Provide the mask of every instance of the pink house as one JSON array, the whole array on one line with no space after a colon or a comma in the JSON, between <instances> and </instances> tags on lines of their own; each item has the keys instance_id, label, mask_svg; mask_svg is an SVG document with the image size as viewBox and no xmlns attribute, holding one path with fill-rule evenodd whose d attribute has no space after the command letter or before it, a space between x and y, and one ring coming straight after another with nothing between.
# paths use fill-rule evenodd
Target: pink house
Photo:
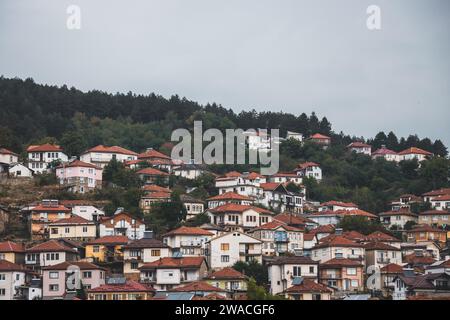
<instances>
[{"instance_id":1,"label":"pink house","mask_svg":"<svg viewBox=\"0 0 450 320\"><path fill-rule=\"evenodd\" d=\"M56 175L61 185L65 186L72 192L80 193L84 193L92 190L96 188L101 188L102 184L102 175L103 169L93 164L84 162L78 160L74 160L74 161L60 165L56 170Z\"/></svg>"},{"instance_id":2,"label":"pink house","mask_svg":"<svg viewBox=\"0 0 450 320\"><path fill-rule=\"evenodd\" d=\"M72 261L74 262L65 262L55 265L43 268L43 299L56 299L63 298L68 293L76 293L76 288L82 285L86 289L93 289L105 284L105 269L91 263L78 261L78 262ZM73 278L73 287L69 287L68 282L70 285L69 277Z\"/></svg>"}]
</instances>

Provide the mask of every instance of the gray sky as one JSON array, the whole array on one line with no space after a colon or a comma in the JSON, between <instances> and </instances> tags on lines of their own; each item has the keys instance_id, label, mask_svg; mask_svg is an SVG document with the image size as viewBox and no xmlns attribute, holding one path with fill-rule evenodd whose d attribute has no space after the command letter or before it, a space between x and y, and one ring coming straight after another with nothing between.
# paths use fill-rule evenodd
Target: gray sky
<instances>
[{"instance_id":1,"label":"gray sky","mask_svg":"<svg viewBox=\"0 0 450 320\"><path fill-rule=\"evenodd\" d=\"M297 114L314 111L320 116L327 116L335 130L366 137L374 136L379 130L394 131L399 136L415 133L422 137L439 138L450 146L449 120L450 116L450 1L444 0L185 0L137 0L123 1L101 0L0 0L0 73L7 77L32 77L40 83L74 86L82 90L97 89L113 92L159 93L167 97L175 93L201 103L216 102L238 111L245 109L283 111ZM366 26L366 9L371 3L381 7L382 31L369 31ZM71 3L81 7L81 30L68 30L66 9Z\"/></svg>"}]
</instances>

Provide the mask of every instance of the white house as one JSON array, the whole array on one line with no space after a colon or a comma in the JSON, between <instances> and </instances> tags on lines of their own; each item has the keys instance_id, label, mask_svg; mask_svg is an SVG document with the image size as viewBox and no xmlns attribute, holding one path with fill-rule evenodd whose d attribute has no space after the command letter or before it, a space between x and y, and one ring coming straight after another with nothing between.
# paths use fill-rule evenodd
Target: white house
<instances>
[{"instance_id":1,"label":"white house","mask_svg":"<svg viewBox=\"0 0 450 320\"><path fill-rule=\"evenodd\" d=\"M163 242L171 248L173 252L180 252L184 256L204 256L205 254L206 243L215 235L208 231L198 227L190 227L182 226L163 235Z\"/></svg>"},{"instance_id":2,"label":"white house","mask_svg":"<svg viewBox=\"0 0 450 320\"><path fill-rule=\"evenodd\" d=\"M19 295L21 286L25 285L26 279L26 270L23 266L4 260L0 260L0 300L12 300L16 299Z\"/></svg>"},{"instance_id":3,"label":"white house","mask_svg":"<svg viewBox=\"0 0 450 320\"><path fill-rule=\"evenodd\" d=\"M323 241L316 245L312 250L312 254L311 258L316 261L325 262L334 258L359 259L364 259L364 245L348 239L342 236L338 235L331 235L327 241Z\"/></svg>"},{"instance_id":4,"label":"white house","mask_svg":"<svg viewBox=\"0 0 450 320\"><path fill-rule=\"evenodd\" d=\"M291 183L291 182L298 185L301 185L303 181L303 177L299 175L295 172L279 172L269 177L269 182L278 183Z\"/></svg>"},{"instance_id":5,"label":"white house","mask_svg":"<svg viewBox=\"0 0 450 320\"><path fill-rule=\"evenodd\" d=\"M379 214L380 219L381 223L385 225L387 228L391 228L395 226L400 229L404 229L405 224L410 221L416 222L417 224L418 220L418 215L414 213L413 213L408 209L400 209L402 210L384 212Z\"/></svg>"},{"instance_id":6,"label":"white house","mask_svg":"<svg viewBox=\"0 0 450 320\"><path fill-rule=\"evenodd\" d=\"M319 164L318 164L314 162L307 162L299 164L298 165L296 169L294 169L294 170L298 176L303 177L307 177L316 179L317 181L321 181L322 179L322 170Z\"/></svg>"},{"instance_id":7,"label":"white house","mask_svg":"<svg viewBox=\"0 0 450 320\"><path fill-rule=\"evenodd\" d=\"M284 256L276 258L268 264L268 275L270 286L270 293L274 295L284 292L287 289L293 286L296 278L307 278L314 281L318 281L318 275L319 263L306 256Z\"/></svg>"},{"instance_id":8,"label":"white house","mask_svg":"<svg viewBox=\"0 0 450 320\"><path fill-rule=\"evenodd\" d=\"M365 262L365 267L368 268L372 267L374 270L378 270L390 264L402 265L402 258L401 249L381 242L370 242L364 245L365 255L364 254Z\"/></svg>"},{"instance_id":9,"label":"white house","mask_svg":"<svg viewBox=\"0 0 450 320\"><path fill-rule=\"evenodd\" d=\"M25 264L27 268L35 270L39 270L43 267L55 265L67 261L74 261L78 260L80 254L76 250L64 245L56 240L49 240L49 241L36 245L30 248L26 249Z\"/></svg>"},{"instance_id":10,"label":"white house","mask_svg":"<svg viewBox=\"0 0 450 320\"><path fill-rule=\"evenodd\" d=\"M68 161L68 156L64 153L62 148L58 145L46 144L41 145L31 145L27 148L28 158L28 167L36 173L42 173L47 171L49 164L55 161L66 162Z\"/></svg>"},{"instance_id":11,"label":"white house","mask_svg":"<svg viewBox=\"0 0 450 320\"><path fill-rule=\"evenodd\" d=\"M244 173L234 172L229 172L223 176L216 178L215 182L215 186L218 190L219 194L230 192L237 193L241 195L257 198L262 196L263 192L262 188L260 188L261 183L266 183L266 177L263 176L255 172L248 172Z\"/></svg>"},{"instance_id":12,"label":"white house","mask_svg":"<svg viewBox=\"0 0 450 320\"><path fill-rule=\"evenodd\" d=\"M15 177L19 177L30 178L33 176L34 172L34 171L24 165L20 163L12 163L10 166L8 171L10 176Z\"/></svg>"},{"instance_id":13,"label":"white house","mask_svg":"<svg viewBox=\"0 0 450 320\"><path fill-rule=\"evenodd\" d=\"M227 204L251 205L255 202L254 198L244 195L233 192L226 192L220 194L216 196L211 197L207 199L208 208L211 209Z\"/></svg>"},{"instance_id":14,"label":"white house","mask_svg":"<svg viewBox=\"0 0 450 320\"><path fill-rule=\"evenodd\" d=\"M206 245L207 251L207 258L209 266L215 270L233 266L236 262L241 261L247 262L255 260L262 264L262 241L246 234L239 232L230 232L218 236L209 240Z\"/></svg>"},{"instance_id":15,"label":"white house","mask_svg":"<svg viewBox=\"0 0 450 320\"><path fill-rule=\"evenodd\" d=\"M138 155L137 153L118 146L110 146L99 145L89 149L80 155L80 160L84 162L91 163L102 168L104 168L113 158L120 162L124 162L133 160L137 160Z\"/></svg>"},{"instance_id":16,"label":"white house","mask_svg":"<svg viewBox=\"0 0 450 320\"><path fill-rule=\"evenodd\" d=\"M420 162L426 160L430 157L433 156L433 153L424 150L419 148L413 147L412 147L398 153L399 159L399 161L404 161L416 159Z\"/></svg>"},{"instance_id":17,"label":"white house","mask_svg":"<svg viewBox=\"0 0 450 320\"><path fill-rule=\"evenodd\" d=\"M105 217L100 220L99 227L99 237L110 236L127 236L131 240L143 239L145 230L145 224L142 220L134 218L130 214L123 212L117 212L114 216L110 217Z\"/></svg>"},{"instance_id":18,"label":"white house","mask_svg":"<svg viewBox=\"0 0 450 320\"><path fill-rule=\"evenodd\" d=\"M329 201L321 204L319 208L319 211L329 211L348 210L354 210L358 209L358 205L351 203L342 202L332 200L334 201Z\"/></svg>"},{"instance_id":19,"label":"white house","mask_svg":"<svg viewBox=\"0 0 450 320\"><path fill-rule=\"evenodd\" d=\"M306 200L306 190L304 186L300 186L301 190L299 193L288 191L284 184L274 183L264 183L260 185L263 190L263 197L258 198L257 203L274 210L278 212L284 212L303 213L303 207Z\"/></svg>"},{"instance_id":20,"label":"white house","mask_svg":"<svg viewBox=\"0 0 450 320\"><path fill-rule=\"evenodd\" d=\"M174 168L173 169L173 173L175 176L179 176L190 180L194 180L201 176L202 175L209 172L206 168L205 166L196 164L183 164Z\"/></svg>"},{"instance_id":21,"label":"white house","mask_svg":"<svg viewBox=\"0 0 450 320\"><path fill-rule=\"evenodd\" d=\"M0 148L0 163L8 164L10 165L18 162L18 154L15 153L5 148Z\"/></svg>"},{"instance_id":22,"label":"white house","mask_svg":"<svg viewBox=\"0 0 450 320\"><path fill-rule=\"evenodd\" d=\"M105 216L105 212L97 206L93 202L82 200L60 200L59 203L72 210L72 214L83 218L90 221L97 221Z\"/></svg>"},{"instance_id":23,"label":"white house","mask_svg":"<svg viewBox=\"0 0 450 320\"><path fill-rule=\"evenodd\" d=\"M378 149L371 154L372 159L384 158L386 161L390 161L399 162L399 155L395 151L388 149L383 145L380 149Z\"/></svg>"},{"instance_id":24,"label":"white house","mask_svg":"<svg viewBox=\"0 0 450 320\"><path fill-rule=\"evenodd\" d=\"M442 210L446 211L450 210L450 194L446 194L448 195L443 195L435 197L432 198L431 203L432 208L436 210Z\"/></svg>"},{"instance_id":25,"label":"white house","mask_svg":"<svg viewBox=\"0 0 450 320\"><path fill-rule=\"evenodd\" d=\"M297 140L298 141L303 142L304 137L303 134L295 132L289 131L287 131L286 138L286 140L291 139Z\"/></svg>"},{"instance_id":26,"label":"white house","mask_svg":"<svg viewBox=\"0 0 450 320\"><path fill-rule=\"evenodd\" d=\"M371 156L371 146L362 142L358 142L360 141L356 142L353 142L347 146L347 149L352 152L354 152L360 154L364 154L370 156Z\"/></svg>"}]
</instances>

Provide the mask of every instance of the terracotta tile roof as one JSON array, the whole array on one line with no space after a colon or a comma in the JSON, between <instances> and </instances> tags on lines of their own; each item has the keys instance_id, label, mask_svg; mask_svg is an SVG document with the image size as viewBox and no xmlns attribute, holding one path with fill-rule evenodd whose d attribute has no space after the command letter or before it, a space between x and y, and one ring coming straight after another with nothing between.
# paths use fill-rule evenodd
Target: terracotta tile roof
<instances>
[{"instance_id":1,"label":"terracotta tile roof","mask_svg":"<svg viewBox=\"0 0 450 320\"><path fill-rule=\"evenodd\" d=\"M436 196L450 194L450 188L441 188L443 189L433 190L423 194L422 196Z\"/></svg>"},{"instance_id":2,"label":"terracotta tile roof","mask_svg":"<svg viewBox=\"0 0 450 320\"><path fill-rule=\"evenodd\" d=\"M398 210L393 210L385 212L379 214L379 216L406 216L417 217L417 214L411 212L409 208L402 208Z\"/></svg>"},{"instance_id":3,"label":"terracotta tile roof","mask_svg":"<svg viewBox=\"0 0 450 320\"><path fill-rule=\"evenodd\" d=\"M227 279L238 279L245 280L247 277L245 275L238 271L230 267L227 267L220 270L213 272L208 276L207 275L206 279L216 280Z\"/></svg>"},{"instance_id":4,"label":"terracotta tile roof","mask_svg":"<svg viewBox=\"0 0 450 320\"><path fill-rule=\"evenodd\" d=\"M346 202L336 201L332 200L332 201L325 202L320 205L323 206L337 206L349 208L349 207L354 208L358 208L358 205L355 204L350 202Z\"/></svg>"},{"instance_id":5,"label":"terracotta tile roof","mask_svg":"<svg viewBox=\"0 0 450 320\"><path fill-rule=\"evenodd\" d=\"M403 272L403 267L399 265L392 263L381 268L380 271L384 273L391 273L402 274Z\"/></svg>"},{"instance_id":6,"label":"terracotta tile roof","mask_svg":"<svg viewBox=\"0 0 450 320\"><path fill-rule=\"evenodd\" d=\"M87 245L102 244L108 245L109 244L116 244L120 245L121 244L125 245L128 244L129 240L127 236L104 236L97 239L91 241L87 243Z\"/></svg>"},{"instance_id":7,"label":"terracotta tile roof","mask_svg":"<svg viewBox=\"0 0 450 320\"><path fill-rule=\"evenodd\" d=\"M9 272L18 271L27 272L27 269L21 265L10 262L6 260L0 260L0 271L3 272Z\"/></svg>"},{"instance_id":8,"label":"terracotta tile roof","mask_svg":"<svg viewBox=\"0 0 450 320\"><path fill-rule=\"evenodd\" d=\"M285 230L295 232L301 232L305 230L294 227L288 225L280 221L274 220L273 221L266 223L260 226L253 229L254 230L274 230L280 227L284 228Z\"/></svg>"},{"instance_id":9,"label":"terracotta tile roof","mask_svg":"<svg viewBox=\"0 0 450 320\"><path fill-rule=\"evenodd\" d=\"M304 234L303 239L304 237L304 241L310 241L314 240L315 236L315 234L311 234L308 233Z\"/></svg>"},{"instance_id":10,"label":"terracotta tile roof","mask_svg":"<svg viewBox=\"0 0 450 320\"><path fill-rule=\"evenodd\" d=\"M333 225L329 224L327 225L321 225L316 228L311 230L307 233L312 234L314 234L315 235L319 233L330 233L330 234L335 232L335 228Z\"/></svg>"},{"instance_id":11,"label":"terracotta tile roof","mask_svg":"<svg viewBox=\"0 0 450 320\"><path fill-rule=\"evenodd\" d=\"M101 224L109 228L113 227L113 225L110 220L113 220L114 224L122 220L124 220L130 224L131 224L133 219L135 220L135 226L137 227L141 227L139 226L144 225L144 222L140 219L134 217L130 214L125 212L121 212L113 216L107 216L103 217L100 221Z\"/></svg>"},{"instance_id":12,"label":"terracotta tile roof","mask_svg":"<svg viewBox=\"0 0 450 320\"><path fill-rule=\"evenodd\" d=\"M322 241L325 239L321 239L322 242L316 245L314 248L338 247L363 247L363 245L346 238L343 236L335 235L326 241Z\"/></svg>"},{"instance_id":13,"label":"terracotta tile roof","mask_svg":"<svg viewBox=\"0 0 450 320\"><path fill-rule=\"evenodd\" d=\"M204 300L208 301L215 300L231 300L231 299L221 295L214 292L209 294L208 294L202 297L198 296L195 296L191 299L194 300Z\"/></svg>"},{"instance_id":14,"label":"terracotta tile roof","mask_svg":"<svg viewBox=\"0 0 450 320\"><path fill-rule=\"evenodd\" d=\"M123 247L123 249L133 249L152 248L169 248L169 246L165 244L161 241L156 239L148 239L144 238L142 239L136 240L131 242Z\"/></svg>"},{"instance_id":15,"label":"terracotta tile roof","mask_svg":"<svg viewBox=\"0 0 450 320\"><path fill-rule=\"evenodd\" d=\"M320 263L320 268L331 268L338 267L336 268L345 267L362 267L363 265L361 261L361 260L352 259L340 258L334 258L322 263Z\"/></svg>"},{"instance_id":16,"label":"terracotta tile roof","mask_svg":"<svg viewBox=\"0 0 450 320\"><path fill-rule=\"evenodd\" d=\"M152 149L150 149L143 153L141 153L138 155L138 159L142 159L157 158L166 159L168 160L172 159L168 156L156 150Z\"/></svg>"},{"instance_id":17,"label":"terracotta tile roof","mask_svg":"<svg viewBox=\"0 0 450 320\"><path fill-rule=\"evenodd\" d=\"M331 139L330 137L319 133L315 133L317 134L313 134L310 138L311 139Z\"/></svg>"},{"instance_id":18,"label":"terracotta tile roof","mask_svg":"<svg viewBox=\"0 0 450 320\"><path fill-rule=\"evenodd\" d=\"M144 191L157 192L170 192L172 191L168 188L167 188L152 184L148 185L144 185L143 188Z\"/></svg>"},{"instance_id":19,"label":"terracotta tile roof","mask_svg":"<svg viewBox=\"0 0 450 320\"><path fill-rule=\"evenodd\" d=\"M299 176L294 172L279 172L271 176L274 177L291 177L300 178L300 176Z\"/></svg>"},{"instance_id":20,"label":"terracotta tile roof","mask_svg":"<svg viewBox=\"0 0 450 320\"><path fill-rule=\"evenodd\" d=\"M380 231L376 231L366 236L365 240L371 241L388 242L400 242L402 241L388 234L384 233Z\"/></svg>"},{"instance_id":21,"label":"terracotta tile roof","mask_svg":"<svg viewBox=\"0 0 450 320\"><path fill-rule=\"evenodd\" d=\"M5 148L0 148L0 154L4 154L17 156L19 155Z\"/></svg>"},{"instance_id":22,"label":"terracotta tile roof","mask_svg":"<svg viewBox=\"0 0 450 320\"><path fill-rule=\"evenodd\" d=\"M147 263L140 267L139 270L144 270L162 268L200 268L205 259L204 257L187 257L177 258L165 257L153 262Z\"/></svg>"},{"instance_id":23,"label":"terracotta tile roof","mask_svg":"<svg viewBox=\"0 0 450 320\"><path fill-rule=\"evenodd\" d=\"M269 265L280 265L291 264L316 265L320 263L317 261L312 260L310 257L306 256L277 256L279 257L275 257L272 261L268 262Z\"/></svg>"},{"instance_id":24,"label":"terracotta tile roof","mask_svg":"<svg viewBox=\"0 0 450 320\"><path fill-rule=\"evenodd\" d=\"M207 199L208 201L221 200L240 200L249 201L253 201L255 200L247 196L238 194L234 192L225 192L225 193L211 197Z\"/></svg>"},{"instance_id":25,"label":"terracotta tile roof","mask_svg":"<svg viewBox=\"0 0 450 320\"><path fill-rule=\"evenodd\" d=\"M158 192L150 192L141 197L144 198L162 199L167 199L171 198L171 193L166 192L162 192L156 191Z\"/></svg>"},{"instance_id":26,"label":"terracotta tile roof","mask_svg":"<svg viewBox=\"0 0 450 320\"><path fill-rule=\"evenodd\" d=\"M370 242L364 245L365 250L382 250L397 251L401 251L401 249L384 243L382 242Z\"/></svg>"},{"instance_id":27,"label":"terracotta tile roof","mask_svg":"<svg viewBox=\"0 0 450 320\"><path fill-rule=\"evenodd\" d=\"M165 176L169 175L168 173L154 168L149 167L140 170L136 172L137 174L150 175L154 175Z\"/></svg>"},{"instance_id":28,"label":"terracotta tile roof","mask_svg":"<svg viewBox=\"0 0 450 320\"><path fill-rule=\"evenodd\" d=\"M101 202L88 200L82 199L74 199L72 200L59 200L59 204L64 206L68 208L76 206L96 206Z\"/></svg>"},{"instance_id":29,"label":"terracotta tile roof","mask_svg":"<svg viewBox=\"0 0 450 320\"><path fill-rule=\"evenodd\" d=\"M374 219L378 218L378 216L376 215L360 209L354 209L348 210L342 209L340 210L336 210L335 212L340 215L343 216L361 216Z\"/></svg>"},{"instance_id":30,"label":"terracotta tile roof","mask_svg":"<svg viewBox=\"0 0 450 320\"><path fill-rule=\"evenodd\" d=\"M326 286L322 284L314 282L313 280L307 279L303 279L303 282L299 285L295 285L289 288L284 292L289 293L332 293L332 290L330 289Z\"/></svg>"},{"instance_id":31,"label":"terracotta tile roof","mask_svg":"<svg viewBox=\"0 0 450 320\"><path fill-rule=\"evenodd\" d=\"M169 291L182 292L226 292L226 291L220 288L211 285L206 282L200 281L196 281L190 283L183 286L178 287L171 290Z\"/></svg>"},{"instance_id":32,"label":"terracotta tile roof","mask_svg":"<svg viewBox=\"0 0 450 320\"><path fill-rule=\"evenodd\" d=\"M91 152L100 153L113 153L129 155L137 156L138 155L137 153L126 149L119 146L110 146L112 147L102 145L98 145L98 146L91 148L84 152L83 154Z\"/></svg>"},{"instance_id":33,"label":"terracotta tile roof","mask_svg":"<svg viewBox=\"0 0 450 320\"><path fill-rule=\"evenodd\" d=\"M21 253L25 251L25 248L23 244L21 244L9 241L3 241L5 242L0 242L0 252L3 253L9 253L7 252L16 253Z\"/></svg>"},{"instance_id":34,"label":"terracotta tile roof","mask_svg":"<svg viewBox=\"0 0 450 320\"><path fill-rule=\"evenodd\" d=\"M304 225L307 223L311 223L315 224L315 222L305 217L289 214L283 213L275 216L274 219L285 223L285 224L292 225Z\"/></svg>"},{"instance_id":35,"label":"terracotta tile roof","mask_svg":"<svg viewBox=\"0 0 450 320\"><path fill-rule=\"evenodd\" d=\"M57 167L58 168L66 168L79 167L92 168L96 169L101 170L101 168L93 164L84 162L79 160L74 160L74 161L62 164Z\"/></svg>"},{"instance_id":36,"label":"terracotta tile roof","mask_svg":"<svg viewBox=\"0 0 450 320\"><path fill-rule=\"evenodd\" d=\"M81 269L79 270L107 270L92 263L83 261L72 261L70 262L66 261L55 265L43 267L42 269L45 270L66 270L71 266L75 266L79 268Z\"/></svg>"},{"instance_id":37,"label":"terracotta tile roof","mask_svg":"<svg viewBox=\"0 0 450 320\"><path fill-rule=\"evenodd\" d=\"M37 252L63 252L78 253L77 251L67 246L66 246L55 240L49 240L49 241L36 245L30 248L26 249L26 252Z\"/></svg>"},{"instance_id":38,"label":"terracotta tile roof","mask_svg":"<svg viewBox=\"0 0 450 320\"><path fill-rule=\"evenodd\" d=\"M58 145L47 144L49 143L45 144L39 145L30 145L27 149L27 151L28 153L33 152L61 152L64 150Z\"/></svg>"},{"instance_id":39,"label":"terracotta tile roof","mask_svg":"<svg viewBox=\"0 0 450 320\"><path fill-rule=\"evenodd\" d=\"M232 172L225 173L225 175L223 176L228 177L240 177L242 174L240 172L234 171L230 171Z\"/></svg>"},{"instance_id":40,"label":"terracotta tile roof","mask_svg":"<svg viewBox=\"0 0 450 320\"><path fill-rule=\"evenodd\" d=\"M313 162L304 162L306 163L302 163L298 164L296 169L294 170L296 171L303 170L310 167L317 167L321 166L317 163Z\"/></svg>"},{"instance_id":41,"label":"terracotta tile roof","mask_svg":"<svg viewBox=\"0 0 450 320\"><path fill-rule=\"evenodd\" d=\"M51 212L70 212L72 211L68 208L62 205L52 206L38 205L32 209L32 211L36 211Z\"/></svg>"},{"instance_id":42,"label":"terracotta tile roof","mask_svg":"<svg viewBox=\"0 0 450 320\"><path fill-rule=\"evenodd\" d=\"M183 226L176 229L170 231L163 235L163 236L180 235L196 235L213 236L214 234L204 229L197 227L189 227Z\"/></svg>"},{"instance_id":43,"label":"terracotta tile roof","mask_svg":"<svg viewBox=\"0 0 450 320\"><path fill-rule=\"evenodd\" d=\"M353 231L347 231L343 233L343 237L344 236L349 239L355 241L359 241L363 240L366 236L356 231L352 230Z\"/></svg>"},{"instance_id":44,"label":"terracotta tile roof","mask_svg":"<svg viewBox=\"0 0 450 320\"><path fill-rule=\"evenodd\" d=\"M221 213L232 212L241 213L248 210L253 210L260 213L261 214L273 214L272 212L266 209L258 207L248 205L244 205L231 203L228 203L209 210L214 213Z\"/></svg>"},{"instance_id":45,"label":"terracotta tile roof","mask_svg":"<svg viewBox=\"0 0 450 320\"><path fill-rule=\"evenodd\" d=\"M88 220L76 215L73 216L69 218L66 218L58 220L50 224L50 226L61 225L79 225L88 224L95 225L95 222L91 221Z\"/></svg>"},{"instance_id":46,"label":"terracotta tile roof","mask_svg":"<svg viewBox=\"0 0 450 320\"><path fill-rule=\"evenodd\" d=\"M446 210L431 210L427 211L420 213L421 217L423 215L450 215L450 212Z\"/></svg>"},{"instance_id":47,"label":"terracotta tile roof","mask_svg":"<svg viewBox=\"0 0 450 320\"><path fill-rule=\"evenodd\" d=\"M450 194L446 194L448 195L441 195L436 197L431 200L433 201L450 201Z\"/></svg>"},{"instance_id":48,"label":"terracotta tile roof","mask_svg":"<svg viewBox=\"0 0 450 320\"><path fill-rule=\"evenodd\" d=\"M394 151L386 148L382 148L378 149L376 151L372 152L372 156L375 155L394 155L398 154Z\"/></svg>"},{"instance_id":49,"label":"terracotta tile roof","mask_svg":"<svg viewBox=\"0 0 450 320\"><path fill-rule=\"evenodd\" d=\"M447 232L441 229L437 228L436 228L426 224L422 224L424 225L419 225L415 226L410 230L407 231L407 233L427 232L434 232L441 233L445 233Z\"/></svg>"},{"instance_id":50,"label":"terracotta tile roof","mask_svg":"<svg viewBox=\"0 0 450 320\"><path fill-rule=\"evenodd\" d=\"M371 146L365 143L358 141L357 142L353 142L348 145L347 148L371 148Z\"/></svg>"},{"instance_id":51,"label":"terracotta tile roof","mask_svg":"<svg viewBox=\"0 0 450 320\"><path fill-rule=\"evenodd\" d=\"M87 289L88 293L93 293L114 292L155 292L154 288L149 285L145 284L142 284L136 281L131 280L127 280L126 283L122 284L105 284L98 287L91 289Z\"/></svg>"},{"instance_id":52,"label":"terracotta tile roof","mask_svg":"<svg viewBox=\"0 0 450 320\"><path fill-rule=\"evenodd\" d=\"M269 183L261 183L260 186L264 191L273 191L278 188L281 184L282 183L271 182L267 182Z\"/></svg>"},{"instance_id":53,"label":"terracotta tile roof","mask_svg":"<svg viewBox=\"0 0 450 320\"><path fill-rule=\"evenodd\" d=\"M417 154L419 154L429 156L433 155L433 153L429 152L419 148L415 147L411 147L398 153L400 155Z\"/></svg>"},{"instance_id":54,"label":"terracotta tile roof","mask_svg":"<svg viewBox=\"0 0 450 320\"><path fill-rule=\"evenodd\" d=\"M436 262L436 261L433 257L429 256L419 256L415 254L417 253L413 253L403 257L403 262L406 263L414 265L430 265Z\"/></svg>"}]
</instances>

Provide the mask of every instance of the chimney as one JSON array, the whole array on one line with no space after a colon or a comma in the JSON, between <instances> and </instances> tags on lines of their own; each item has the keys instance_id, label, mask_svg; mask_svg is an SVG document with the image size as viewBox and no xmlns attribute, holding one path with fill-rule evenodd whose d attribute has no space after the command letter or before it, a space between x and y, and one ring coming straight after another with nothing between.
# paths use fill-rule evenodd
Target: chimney
<instances>
[{"instance_id":1,"label":"chimney","mask_svg":"<svg viewBox=\"0 0 450 320\"><path fill-rule=\"evenodd\" d=\"M145 150L147 151L152 151L153 149L154 148L150 147Z\"/></svg>"},{"instance_id":2,"label":"chimney","mask_svg":"<svg viewBox=\"0 0 450 320\"><path fill-rule=\"evenodd\" d=\"M335 230L335 234L338 235L342 235L343 233L343 229L341 228L336 228Z\"/></svg>"}]
</instances>

